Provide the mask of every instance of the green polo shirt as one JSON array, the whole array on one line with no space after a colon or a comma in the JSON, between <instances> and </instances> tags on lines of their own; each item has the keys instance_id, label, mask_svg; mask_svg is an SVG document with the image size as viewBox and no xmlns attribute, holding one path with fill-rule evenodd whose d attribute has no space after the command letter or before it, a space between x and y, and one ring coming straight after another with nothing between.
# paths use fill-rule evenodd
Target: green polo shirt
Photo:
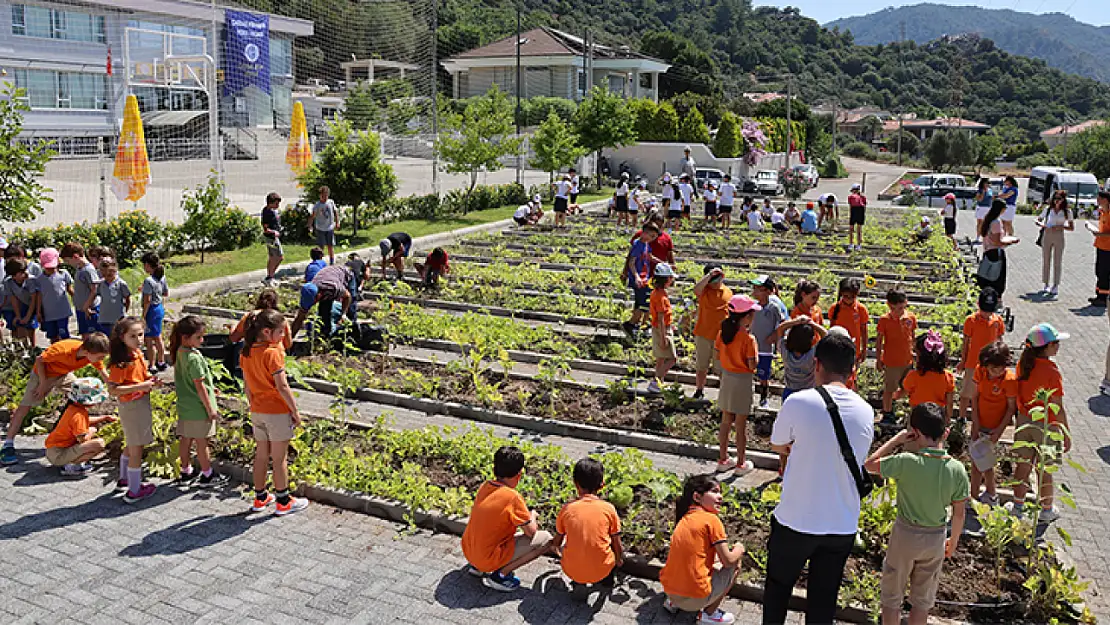
<instances>
[{"instance_id":1,"label":"green polo shirt","mask_svg":"<svg viewBox=\"0 0 1110 625\"><path fill-rule=\"evenodd\" d=\"M895 480L897 487L897 505L899 517L913 524L926 527L946 526L948 506L969 498L970 487L966 469L962 463L946 454L943 449L926 448L916 452L905 452L884 458L880 461L880 475Z\"/></svg>"},{"instance_id":2,"label":"green polo shirt","mask_svg":"<svg viewBox=\"0 0 1110 625\"><path fill-rule=\"evenodd\" d=\"M183 347L178 350L175 361L174 377L179 419L189 421L202 421L208 418L206 410L195 385L195 380L203 380L205 388L212 406L216 406L215 387L213 376L207 361L203 355L192 349Z\"/></svg>"}]
</instances>

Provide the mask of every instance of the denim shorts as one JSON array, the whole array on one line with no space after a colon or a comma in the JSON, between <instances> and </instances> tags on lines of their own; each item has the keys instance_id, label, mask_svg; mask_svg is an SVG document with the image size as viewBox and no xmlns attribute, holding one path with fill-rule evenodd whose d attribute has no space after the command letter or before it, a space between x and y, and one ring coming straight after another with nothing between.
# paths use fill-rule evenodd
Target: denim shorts
<instances>
[{"instance_id":1,"label":"denim shorts","mask_svg":"<svg viewBox=\"0 0 1110 625\"><path fill-rule=\"evenodd\" d=\"M651 286L646 286L642 288L632 287L634 294L634 310L648 311L650 307L650 302Z\"/></svg>"},{"instance_id":2,"label":"denim shorts","mask_svg":"<svg viewBox=\"0 0 1110 625\"><path fill-rule=\"evenodd\" d=\"M21 317L27 313L29 306L17 301L18 309L16 312L18 315L13 312L12 321L9 327L14 328L19 328L33 330L38 329L39 325L35 314L32 311L29 321L26 323L20 323L15 320L16 316Z\"/></svg>"},{"instance_id":3,"label":"denim shorts","mask_svg":"<svg viewBox=\"0 0 1110 625\"><path fill-rule=\"evenodd\" d=\"M98 307L93 307L93 314L87 315L82 311L76 311L76 316L79 333L83 335L93 333L99 331L99 326Z\"/></svg>"},{"instance_id":4,"label":"denim shorts","mask_svg":"<svg viewBox=\"0 0 1110 625\"><path fill-rule=\"evenodd\" d=\"M757 379L761 381L767 381L771 378L772 364L774 358L774 354L759 354L756 372Z\"/></svg>"},{"instance_id":5,"label":"denim shorts","mask_svg":"<svg viewBox=\"0 0 1110 625\"><path fill-rule=\"evenodd\" d=\"M163 330L163 325L165 310L163 304L159 304L150 307L147 312L144 318L145 324L145 337L150 338L161 337Z\"/></svg>"},{"instance_id":6,"label":"denim shorts","mask_svg":"<svg viewBox=\"0 0 1110 625\"><path fill-rule=\"evenodd\" d=\"M42 328L45 333L47 338L52 340L65 339L70 338L69 327L69 322L70 318L68 316L60 319L42 322Z\"/></svg>"}]
</instances>

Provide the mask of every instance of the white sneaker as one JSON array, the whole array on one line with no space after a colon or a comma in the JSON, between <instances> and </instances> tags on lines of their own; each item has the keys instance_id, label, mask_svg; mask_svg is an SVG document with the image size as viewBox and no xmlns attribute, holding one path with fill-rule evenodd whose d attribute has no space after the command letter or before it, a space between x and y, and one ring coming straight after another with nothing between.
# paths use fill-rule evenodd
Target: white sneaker
<instances>
[{"instance_id":1,"label":"white sneaker","mask_svg":"<svg viewBox=\"0 0 1110 625\"><path fill-rule=\"evenodd\" d=\"M1049 289L1048 294L1050 297L1054 298L1058 296L1058 292L1059 288L1058 286L1054 286Z\"/></svg>"},{"instance_id":2,"label":"white sneaker","mask_svg":"<svg viewBox=\"0 0 1110 625\"><path fill-rule=\"evenodd\" d=\"M750 460L745 460L744 463L736 466L735 474L740 475L748 473L754 470L754 463Z\"/></svg>"},{"instance_id":3,"label":"white sneaker","mask_svg":"<svg viewBox=\"0 0 1110 625\"><path fill-rule=\"evenodd\" d=\"M718 609L711 614L709 614L703 611L699 613L698 623L706 625L730 625L735 622L734 614Z\"/></svg>"},{"instance_id":4,"label":"white sneaker","mask_svg":"<svg viewBox=\"0 0 1110 625\"><path fill-rule=\"evenodd\" d=\"M1024 509L1023 503L1011 501L1004 506L1006 510L1013 514L1017 516L1022 516Z\"/></svg>"},{"instance_id":5,"label":"white sneaker","mask_svg":"<svg viewBox=\"0 0 1110 625\"><path fill-rule=\"evenodd\" d=\"M983 491L978 498L979 502L985 504L993 506L997 506L999 501L998 495L992 495L986 491Z\"/></svg>"},{"instance_id":6,"label":"white sneaker","mask_svg":"<svg viewBox=\"0 0 1110 625\"><path fill-rule=\"evenodd\" d=\"M1110 380L1104 379L1100 384L1099 390L1101 394L1110 396Z\"/></svg>"},{"instance_id":7,"label":"white sneaker","mask_svg":"<svg viewBox=\"0 0 1110 625\"><path fill-rule=\"evenodd\" d=\"M737 466L735 460L730 458L728 459L717 463L716 470L718 472L724 472L734 468Z\"/></svg>"},{"instance_id":8,"label":"white sneaker","mask_svg":"<svg viewBox=\"0 0 1110 625\"><path fill-rule=\"evenodd\" d=\"M661 389L657 381L653 379L647 386L647 392L652 393L660 393Z\"/></svg>"},{"instance_id":9,"label":"white sneaker","mask_svg":"<svg viewBox=\"0 0 1110 625\"><path fill-rule=\"evenodd\" d=\"M1048 295L1050 291L1050 289L1049 285L1045 284L1041 289L1039 294L1044 295Z\"/></svg>"},{"instance_id":10,"label":"white sneaker","mask_svg":"<svg viewBox=\"0 0 1110 625\"><path fill-rule=\"evenodd\" d=\"M1042 509L1039 514L1038 522L1044 524L1050 523L1058 519L1060 516L1056 509L1054 508Z\"/></svg>"}]
</instances>

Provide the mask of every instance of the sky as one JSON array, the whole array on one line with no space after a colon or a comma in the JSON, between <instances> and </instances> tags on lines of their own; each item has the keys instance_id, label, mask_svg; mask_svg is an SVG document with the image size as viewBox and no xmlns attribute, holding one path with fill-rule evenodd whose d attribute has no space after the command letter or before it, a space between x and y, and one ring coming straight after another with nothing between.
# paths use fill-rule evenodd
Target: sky
<instances>
[{"instance_id":1,"label":"sky","mask_svg":"<svg viewBox=\"0 0 1110 625\"><path fill-rule=\"evenodd\" d=\"M977 2L967 0L926 0L933 4L972 5L984 8L1009 9L1033 13L1064 12L1079 21L1099 26L1110 24L1110 11L1106 10L1108 4L1107 0L981 0ZM823 24L842 17L870 14L890 6L899 6L919 4L925 0L753 0L753 4L758 5L793 6L799 8L803 14L814 19Z\"/></svg>"}]
</instances>

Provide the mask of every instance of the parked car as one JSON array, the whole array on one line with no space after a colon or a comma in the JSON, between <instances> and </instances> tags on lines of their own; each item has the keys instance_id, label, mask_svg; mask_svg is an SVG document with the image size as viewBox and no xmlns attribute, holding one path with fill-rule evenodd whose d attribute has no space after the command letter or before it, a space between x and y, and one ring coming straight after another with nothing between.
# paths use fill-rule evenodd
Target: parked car
<instances>
[{"instance_id":1,"label":"parked car","mask_svg":"<svg viewBox=\"0 0 1110 625\"><path fill-rule=\"evenodd\" d=\"M723 180L724 172L718 169L708 168L697 168L695 173L696 181L696 188L700 189L704 189L706 185L709 181L713 181L719 186Z\"/></svg>"},{"instance_id":2,"label":"parked car","mask_svg":"<svg viewBox=\"0 0 1110 625\"><path fill-rule=\"evenodd\" d=\"M951 192L959 199L974 199L977 193L977 188L968 184L964 176L958 174L936 173L930 173L917 178L911 183L919 189L924 197L941 197Z\"/></svg>"},{"instance_id":3,"label":"parked car","mask_svg":"<svg viewBox=\"0 0 1110 625\"><path fill-rule=\"evenodd\" d=\"M760 170L756 172L754 179L757 188L757 192L761 194L781 195L785 192L783 186L780 181L778 172L773 170Z\"/></svg>"},{"instance_id":4,"label":"parked car","mask_svg":"<svg viewBox=\"0 0 1110 625\"><path fill-rule=\"evenodd\" d=\"M793 166L794 171L808 180L811 188L817 187L820 179L819 173L816 167L811 164L798 164Z\"/></svg>"}]
</instances>

